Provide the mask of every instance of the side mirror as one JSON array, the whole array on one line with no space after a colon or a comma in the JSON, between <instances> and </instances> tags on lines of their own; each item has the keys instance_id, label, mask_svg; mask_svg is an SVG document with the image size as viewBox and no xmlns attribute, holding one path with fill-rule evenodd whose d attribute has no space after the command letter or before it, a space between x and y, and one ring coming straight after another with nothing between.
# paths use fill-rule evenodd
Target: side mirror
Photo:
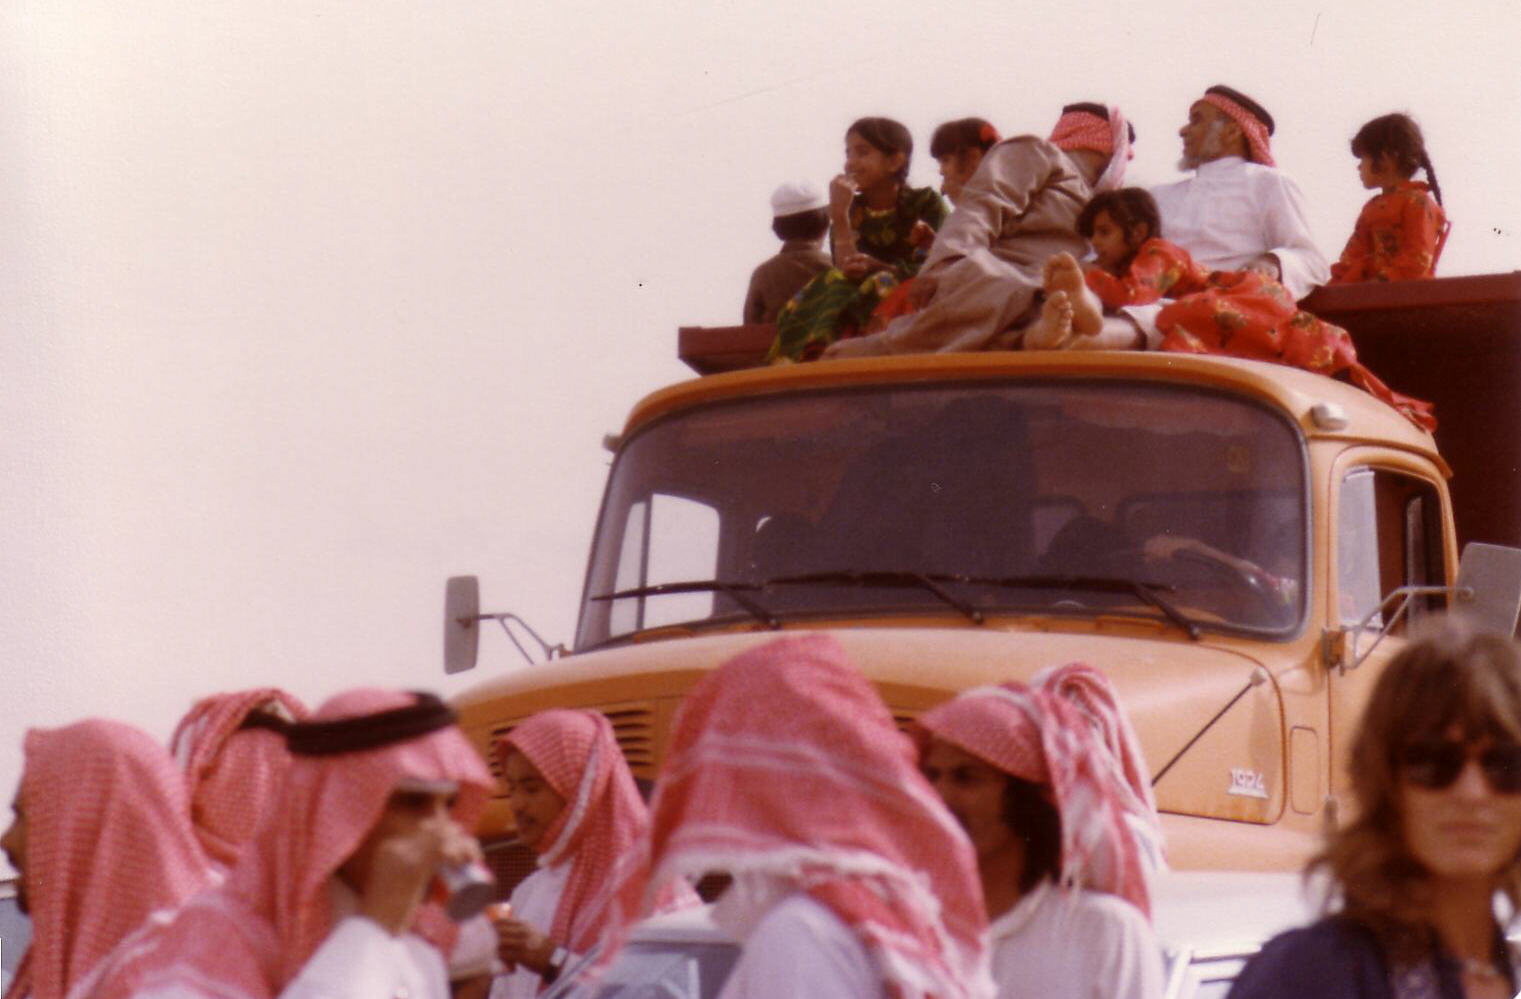
<instances>
[{"instance_id":1,"label":"side mirror","mask_svg":"<svg viewBox=\"0 0 1521 999\"><path fill-rule=\"evenodd\" d=\"M446 674L460 673L474 668L477 663L481 616L478 578L474 576L455 576L448 579L446 585L444 616L444 662Z\"/></svg>"},{"instance_id":2,"label":"side mirror","mask_svg":"<svg viewBox=\"0 0 1521 999\"><path fill-rule=\"evenodd\" d=\"M1484 630L1514 637L1521 614L1521 549L1476 542L1466 545L1461 555L1457 583L1460 592L1467 589L1468 596L1459 600L1454 608Z\"/></svg>"}]
</instances>

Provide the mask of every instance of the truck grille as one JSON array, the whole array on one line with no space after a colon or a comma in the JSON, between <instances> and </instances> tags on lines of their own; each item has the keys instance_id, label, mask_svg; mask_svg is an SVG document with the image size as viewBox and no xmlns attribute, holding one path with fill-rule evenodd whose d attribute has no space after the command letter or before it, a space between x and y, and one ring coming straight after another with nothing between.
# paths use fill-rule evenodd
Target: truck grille
<instances>
[{"instance_id":1,"label":"truck grille","mask_svg":"<svg viewBox=\"0 0 1521 999\"><path fill-rule=\"evenodd\" d=\"M637 777L653 777L655 765L654 740L655 705L653 701L643 702L630 702L594 707L610 721L620 748L630 768ZM506 721L491 730L489 742L493 744L526 720L528 715ZM500 789L503 776L499 760L492 754L489 764Z\"/></svg>"}]
</instances>

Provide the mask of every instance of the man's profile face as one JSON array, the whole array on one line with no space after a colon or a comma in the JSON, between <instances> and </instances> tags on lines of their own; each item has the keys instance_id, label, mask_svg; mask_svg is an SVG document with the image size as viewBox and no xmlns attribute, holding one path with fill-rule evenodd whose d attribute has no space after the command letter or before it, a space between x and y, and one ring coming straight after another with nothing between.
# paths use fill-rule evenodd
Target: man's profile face
<instances>
[{"instance_id":1,"label":"man's profile face","mask_svg":"<svg viewBox=\"0 0 1521 999\"><path fill-rule=\"evenodd\" d=\"M356 891L362 894L369 879L376 851L387 840L415 835L423 823L433 819L450 820L450 811L457 797L458 787L451 782L429 782L427 786L402 784L392 792L380 817L355 850L339 869L340 876Z\"/></svg>"},{"instance_id":2,"label":"man's profile face","mask_svg":"<svg viewBox=\"0 0 1521 999\"><path fill-rule=\"evenodd\" d=\"M26 817L22 805L19 787L11 805L13 816L12 822L0 838L0 847L5 853L9 863L17 871L17 907L24 914L29 914L29 901L27 893L26 874L28 830Z\"/></svg>"},{"instance_id":3,"label":"man's profile face","mask_svg":"<svg viewBox=\"0 0 1521 999\"><path fill-rule=\"evenodd\" d=\"M529 848L539 853L553 845L545 840L545 835L566 806L565 800L521 752L514 750L507 754L504 763L504 777L518 837Z\"/></svg>"},{"instance_id":4,"label":"man's profile face","mask_svg":"<svg viewBox=\"0 0 1521 999\"><path fill-rule=\"evenodd\" d=\"M1004 793L1010 779L1003 771L943 740L933 738L921 761L921 772L942 799L953 816L966 832L980 863L1015 848L1016 836L1004 819Z\"/></svg>"},{"instance_id":5,"label":"man's profile face","mask_svg":"<svg viewBox=\"0 0 1521 999\"><path fill-rule=\"evenodd\" d=\"M1234 143L1230 142L1230 128L1236 125L1225 112L1213 104L1200 100L1191 105L1188 120L1178 133L1183 141L1183 149L1179 164L1181 169L1193 169L1204 163L1235 153Z\"/></svg>"}]
</instances>

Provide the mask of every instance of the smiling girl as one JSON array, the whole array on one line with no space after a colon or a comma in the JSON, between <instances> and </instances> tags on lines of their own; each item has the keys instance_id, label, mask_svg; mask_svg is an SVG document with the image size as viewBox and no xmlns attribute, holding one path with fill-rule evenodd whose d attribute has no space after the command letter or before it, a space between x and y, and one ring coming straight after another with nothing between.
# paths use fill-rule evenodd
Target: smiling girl
<instances>
[{"instance_id":1,"label":"smiling girl","mask_svg":"<svg viewBox=\"0 0 1521 999\"><path fill-rule=\"evenodd\" d=\"M859 333L877 305L901 281L915 274L949 209L932 188L913 188L906 184L913 146L908 128L889 118L871 117L855 121L846 132L844 170L830 184L831 239L834 267L818 276L783 308L777 318L777 335L766 358L771 363L812 360L834 341Z\"/></svg>"}]
</instances>

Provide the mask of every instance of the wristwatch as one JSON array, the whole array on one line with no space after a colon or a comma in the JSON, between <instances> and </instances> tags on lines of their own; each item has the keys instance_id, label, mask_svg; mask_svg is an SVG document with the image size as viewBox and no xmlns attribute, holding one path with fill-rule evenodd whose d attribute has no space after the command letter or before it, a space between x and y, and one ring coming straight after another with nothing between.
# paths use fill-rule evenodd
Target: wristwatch
<instances>
[{"instance_id":1,"label":"wristwatch","mask_svg":"<svg viewBox=\"0 0 1521 999\"><path fill-rule=\"evenodd\" d=\"M539 974L544 985L549 985L556 981L568 960L571 953L563 946L556 946L552 952L544 970Z\"/></svg>"}]
</instances>

